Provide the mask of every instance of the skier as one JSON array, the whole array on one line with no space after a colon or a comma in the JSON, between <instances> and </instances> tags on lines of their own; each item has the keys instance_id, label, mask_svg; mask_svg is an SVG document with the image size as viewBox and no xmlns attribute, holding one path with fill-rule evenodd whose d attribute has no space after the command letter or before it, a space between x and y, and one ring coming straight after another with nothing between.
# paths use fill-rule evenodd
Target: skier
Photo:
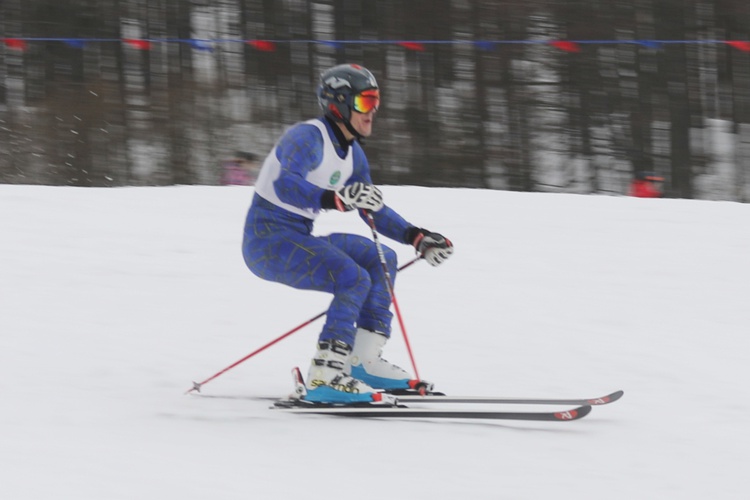
<instances>
[{"instance_id":1,"label":"skier","mask_svg":"<svg viewBox=\"0 0 750 500\"><path fill-rule=\"evenodd\" d=\"M330 403L348 403L378 401L381 390L409 389L417 384L406 371L380 357L391 332L390 294L375 242L359 235L336 233L325 236L312 236L313 223L322 210L370 211L378 232L398 242L413 245L421 256L433 266L441 265L453 252L452 242L440 234L412 225L384 203L381 191L372 184L368 161L358 140L371 136L374 118L380 103L379 87L371 72L357 64L342 64L322 72L317 93L324 116L296 124L285 132L265 160L258 178L244 229L243 254L247 267L260 278L302 289L329 292L333 296L308 374L306 400ZM382 246L390 276L395 279L398 261L394 251Z\"/></svg>"},{"instance_id":2,"label":"skier","mask_svg":"<svg viewBox=\"0 0 750 500\"><path fill-rule=\"evenodd\" d=\"M660 184L664 181L663 177L658 176L652 172L645 172L641 171L636 174L630 185L630 196L645 198L659 198L663 197L663 192Z\"/></svg>"}]
</instances>

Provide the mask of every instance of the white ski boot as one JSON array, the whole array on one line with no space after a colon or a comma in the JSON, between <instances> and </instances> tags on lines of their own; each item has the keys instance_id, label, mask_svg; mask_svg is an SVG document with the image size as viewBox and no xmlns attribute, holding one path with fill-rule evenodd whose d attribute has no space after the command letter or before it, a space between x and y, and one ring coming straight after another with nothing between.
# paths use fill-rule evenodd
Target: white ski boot
<instances>
[{"instance_id":1,"label":"white ski boot","mask_svg":"<svg viewBox=\"0 0 750 500\"><path fill-rule=\"evenodd\" d=\"M362 403L381 403L396 404L392 396L385 395L361 381L348 374L349 359L352 348L347 344L341 341L334 340L318 342L318 350L314 357L308 375L307 392L303 400L319 403L343 404Z\"/></svg>"},{"instance_id":2,"label":"white ski boot","mask_svg":"<svg viewBox=\"0 0 750 500\"><path fill-rule=\"evenodd\" d=\"M375 388L390 391L409 390L432 391L434 384L412 379L410 374L398 366L382 358L382 350L388 339L384 334L360 328L356 332L355 344L350 359L352 376Z\"/></svg>"}]
</instances>

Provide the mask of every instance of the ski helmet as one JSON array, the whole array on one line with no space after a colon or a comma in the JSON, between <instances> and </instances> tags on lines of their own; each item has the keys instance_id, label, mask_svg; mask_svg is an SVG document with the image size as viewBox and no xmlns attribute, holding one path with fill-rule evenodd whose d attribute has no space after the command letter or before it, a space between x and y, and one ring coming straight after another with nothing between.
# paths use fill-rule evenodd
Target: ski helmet
<instances>
[{"instance_id":1,"label":"ski helmet","mask_svg":"<svg viewBox=\"0 0 750 500\"><path fill-rule=\"evenodd\" d=\"M363 67L355 64L342 64L329 69L321 74L318 90L318 101L325 115L337 122L342 122L348 126L351 118L352 110L367 113L373 109L377 110L380 102L378 86L376 79L370 71Z\"/></svg>"}]
</instances>

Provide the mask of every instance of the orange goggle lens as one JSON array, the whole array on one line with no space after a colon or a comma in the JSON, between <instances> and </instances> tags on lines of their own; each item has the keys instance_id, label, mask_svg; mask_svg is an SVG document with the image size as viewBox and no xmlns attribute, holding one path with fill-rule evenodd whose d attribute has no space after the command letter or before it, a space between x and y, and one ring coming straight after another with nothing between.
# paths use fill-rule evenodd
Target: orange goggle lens
<instances>
[{"instance_id":1,"label":"orange goggle lens","mask_svg":"<svg viewBox=\"0 0 750 500\"><path fill-rule=\"evenodd\" d=\"M367 90L354 96L353 103L353 109L360 113L368 113L379 108L380 101L379 90Z\"/></svg>"}]
</instances>

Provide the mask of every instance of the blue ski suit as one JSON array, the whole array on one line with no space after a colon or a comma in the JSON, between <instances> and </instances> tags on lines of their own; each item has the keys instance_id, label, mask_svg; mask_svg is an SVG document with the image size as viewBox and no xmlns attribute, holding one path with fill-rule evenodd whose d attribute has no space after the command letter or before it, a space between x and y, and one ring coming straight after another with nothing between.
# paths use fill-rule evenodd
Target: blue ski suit
<instances>
[{"instance_id":1,"label":"blue ski suit","mask_svg":"<svg viewBox=\"0 0 750 500\"><path fill-rule=\"evenodd\" d=\"M323 117L296 124L285 132L266 159L259 175L254 196L246 220L242 249L246 266L261 279L282 283L300 289L321 291L334 294L319 341L337 339L353 346L357 326L390 336L391 329L390 294L374 240L357 235L338 233L322 236L312 235L314 221L321 211L323 193L357 182L372 183L367 159L358 141L348 143L338 128ZM378 233L406 244L411 225L393 210L386 206L373 214ZM397 257L393 250L383 245L388 271L394 280L397 272Z\"/></svg>"}]
</instances>

